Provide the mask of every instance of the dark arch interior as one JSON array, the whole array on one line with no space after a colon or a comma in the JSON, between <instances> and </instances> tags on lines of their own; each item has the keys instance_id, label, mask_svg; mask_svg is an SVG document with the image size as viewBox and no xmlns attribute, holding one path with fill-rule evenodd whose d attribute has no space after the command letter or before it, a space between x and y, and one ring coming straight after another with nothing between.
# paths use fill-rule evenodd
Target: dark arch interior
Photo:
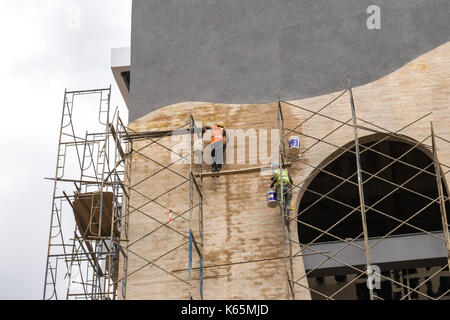
<instances>
[{"instance_id":1,"label":"dark arch interior","mask_svg":"<svg viewBox=\"0 0 450 320\"><path fill-rule=\"evenodd\" d=\"M365 202L367 206L374 206L375 209L393 216L403 221L407 219L431 202L428 198L438 198L437 180L434 174L435 170L432 160L425 152L415 148L408 152L414 146L405 142L394 140L385 140L381 142L372 142L362 143L361 152L361 164L362 170L374 174L382 170L377 174L378 178L363 174ZM328 196L343 203L341 204L326 198L317 201L320 197L340 184L342 180L320 171L314 178L303 195L299 206L298 227L299 241L303 244L307 244L323 233L300 222L304 222L325 231L352 210L344 204L354 207L359 207L359 198L358 187L348 182L344 182L341 186L332 191ZM439 203L435 202L407 222L427 231L437 231L442 230L442 226ZM384 235L402 223L372 210L367 210L367 221L369 237L378 237ZM353 175L356 171L355 153L345 152L335 160L323 169L345 179ZM356 211L328 232L332 234L344 238L354 238L362 232L361 213ZM416 233L421 231L409 226L403 225L395 231L393 235ZM400 189L378 203L376 202L397 187L385 181L390 181L399 185L410 179L404 186L412 191ZM376 152L365 148L373 145L373 149L396 159L406 153L400 160L408 164L397 162L384 169L382 169L394 160ZM328 235L322 235L315 243L340 240ZM358 183L356 174L348 180ZM428 167L425 172L418 173L420 170L406 164L422 169ZM446 202L447 215L450 211L450 205ZM443 184L445 196L447 196L446 186Z\"/></svg>"}]
</instances>

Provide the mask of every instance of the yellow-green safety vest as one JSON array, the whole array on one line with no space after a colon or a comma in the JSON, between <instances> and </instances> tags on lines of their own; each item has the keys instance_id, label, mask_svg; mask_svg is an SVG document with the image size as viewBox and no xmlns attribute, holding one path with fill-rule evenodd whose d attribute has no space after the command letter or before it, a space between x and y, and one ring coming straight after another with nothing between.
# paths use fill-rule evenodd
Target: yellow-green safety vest
<instances>
[{"instance_id":1,"label":"yellow-green safety vest","mask_svg":"<svg viewBox=\"0 0 450 320\"><path fill-rule=\"evenodd\" d=\"M275 171L276 179L277 179L276 186L277 188L280 184L282 179L283 184L284 183L290 184L290 181L288 172L286 169L282 169L281 175L281 179L280 176L280 169L276 169Z\"/></svg>"}]
</instances>

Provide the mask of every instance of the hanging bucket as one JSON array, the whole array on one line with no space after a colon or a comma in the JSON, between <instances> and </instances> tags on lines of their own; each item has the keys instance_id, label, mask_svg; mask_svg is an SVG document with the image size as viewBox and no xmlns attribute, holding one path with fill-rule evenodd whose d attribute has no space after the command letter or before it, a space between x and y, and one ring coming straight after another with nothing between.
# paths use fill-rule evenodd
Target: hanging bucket
<instances>
[{"instance_id":1,"label":"hanging bucket","mask_svg":"<svg viewBox=\"0 0 450 320\"><path fill-rule=\"evenodd\" d=\"M274 190L270 190L266 193L267 203L268 207L274 208L275 207L278 205L276 198L276 192Z\"/></svg>"},{"instance_id":2,"label":"hanging bucket","mask_svg":"<svg viewBox=\"0 0 450 320\"><path fill-rule=\"evenodd\" d=\"M292 155L298 155L300 151L300 140L298 136L291 136L288 141L289 149L289 153Z\"/></svg>"}]
</instances>

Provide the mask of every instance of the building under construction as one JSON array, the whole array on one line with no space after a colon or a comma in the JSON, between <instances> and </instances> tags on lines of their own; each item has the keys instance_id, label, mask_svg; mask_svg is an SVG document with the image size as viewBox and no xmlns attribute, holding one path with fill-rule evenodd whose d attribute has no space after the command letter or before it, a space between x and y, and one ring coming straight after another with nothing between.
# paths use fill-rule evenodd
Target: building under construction
<instances>
[{"instance_id":1,"label":"building under construction","mask_svg":"<svg viewBox=\"0 0 450 320\"><path fill-rule=\"evenodd\" d=\"M47 263L43 299L307 299L438 300L450 298L450 252L448 183L450 174L450 27L444 18L450 16L450 6L443 0L381 2L382 24L380 31L366 28L367 6L358 1L347 1L345 6L317 1L255 1L236 2L183 0L153 1L134 0L131 47L112 50L112 71L129 110L129 119L122 119L117 109L110 106L111 88L64 92L64 98L55 171ZM285 199L275 209L266 204L274 160L286 168L292 177L293 212L284 215ZM228 139L222 171L211 173L209 135L201 129L223 120ZM293 136L301 141L298 150L290 145ZM84 119L95 119L96 124L87 128ZM420 26L410 17L420 17Z\"/></svg>"}]
</instances>

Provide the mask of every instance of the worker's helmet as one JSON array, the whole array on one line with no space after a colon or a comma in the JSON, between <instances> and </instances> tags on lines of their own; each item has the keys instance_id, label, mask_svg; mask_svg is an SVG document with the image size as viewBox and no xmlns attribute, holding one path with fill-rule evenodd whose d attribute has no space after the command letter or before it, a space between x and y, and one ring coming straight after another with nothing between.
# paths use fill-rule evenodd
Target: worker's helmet
<instances>
[{"instance_id":1,"label":"worker's helmet","mask_svg":"<svg viewBox=\"0 0 450 320\"><path fill-rule=\"evenodd\" d=\"M278 162L277 161L273 161L275 162L272 162L271 168L274 170L279 169L279 167L280 167Z\"/></svg>"},{"instance_id":2,"label":"worker's helmet","mask_svg":"<svg viewBox=\"0 0 450 320\"><path fill-rule=\"evenodd\" d=\"M224 123L221 121L219 121L215 124L219 127L224 128Z\"/></svg>"}]
</instances>

